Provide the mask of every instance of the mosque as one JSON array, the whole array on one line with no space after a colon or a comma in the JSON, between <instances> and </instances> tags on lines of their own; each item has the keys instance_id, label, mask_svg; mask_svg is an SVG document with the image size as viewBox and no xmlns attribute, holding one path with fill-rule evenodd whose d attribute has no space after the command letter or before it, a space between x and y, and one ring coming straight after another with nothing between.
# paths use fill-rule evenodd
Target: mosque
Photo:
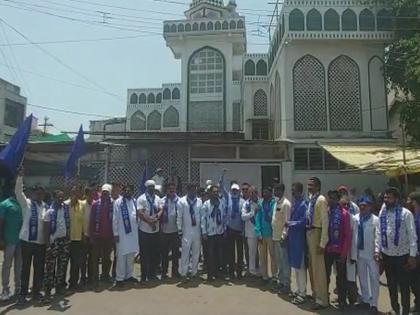
<instances>
[{"instance_id":1,"label":"mosque","mask_svg":"<svg viewBox=\"0 0 420 315\"><path fill-rule=\"evenodd\" d=\"M232 0L226 4L221 0L192 0L183 20L163 21L163 36L175 59L181 60L181 82L165 83L155 88L128 89L126 116L122 123L126 137L118 141L127 145L126 157L128 162L123 166L120 157L115 161L125 175L138 178L146 162L154 167L163 167L169 176L174 171L185 181L194 181L203 184L208 179L216 180L225 168L229 178L253 183L259 187L269 184L274 176L285 182L304 181L311 176L319 176L328 189L344 183L362 189L368 187L378 190L384 187L388 179L380 174L361 173L332 155L329 150L336 146L350 147L392 142L388 124L388 110L386 84L384 73L384 46L393 39L391 13L376 1L344 0L286 0L273 16L275 22L270 29L270 44L266 55L248 52L245 16L240 14L240 3Z\"/></svg>"}]
</instances>

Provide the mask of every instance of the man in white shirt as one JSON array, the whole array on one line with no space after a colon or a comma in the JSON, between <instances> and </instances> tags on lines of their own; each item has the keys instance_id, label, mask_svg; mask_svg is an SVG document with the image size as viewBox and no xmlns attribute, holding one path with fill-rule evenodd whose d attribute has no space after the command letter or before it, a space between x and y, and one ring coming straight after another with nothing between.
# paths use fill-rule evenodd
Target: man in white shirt
<instances>
[{"instance_id":1,"label":"man in white shirt","mask_svg":"<svg viewBox=\"0 0 420 315\"><path fill-rule=\"evenodd\" d=\"M357 306L370 308L371 314L374 315L378 314L378 301L380 284L379 281L379 249L380 239L378 239L379 222L379 218L372 213L372 209L374 204L372 199L368 196L362 196L359 201L360 213L355 216L357 229L356 228L357 257L357 268L361 292L362 303Z\"/></svg>"},{"instance_id":2,"label":"man in white shirt","mask_svg":"<svg viewBox=\"0 0 420 315\"><path fill-rule=\"evenodd\" d=\"M179 278L179 246L180 248L178 233L177 222L179 198L176 193L176 185L173 183L169 183L166 188L166 196L159 201L159 208L162 209L162 216L160 217L161 229L161 247L162 269L162 279L168 278L169 256L170 251L172 254L172 272L171 274L173 278Z\"/></svg>"},{"instance_id":3,"label":"man in white shirt","mask_svg":"<svg viewBox=\"0 0 420 315\"><path fill-rule=\"evenodd\" d=\"M141 264L141 281L144 282L157 279L156 274L157 265L159 264L159 229L160 231L159 222L163 210L160 207L159 197L155 193L155 182L152 180L147 180L145 184L147 190L146 193L140 196L137 201L137 207L140 220L139 229L139 241Z\"/></svg>"},{"instance_id":4,"label":"man in white shirt","mask_svg":"<svg viewBox=\"0 0 420 315\"><path fill-rule=\"evenodd\" d=\"M400 200L400 194L397 188L389 188L385 191L384 200L384 204L379 214L380 229L378 229L378 237L381 241L380 244L382 260L385 270L392 309L397 314L399 314L402 307L402 314L408 315L410 311L410 270L414 269L416 265L417 247L417 238L416 234L413 214L407 209L402 207ZM400 289L401 297L401 307L398 298L398 289Z\"/></svg>"},{"instance_id":5,"label":"man in white shirt","mask_svg":"<svg viewBox=\"0 0 420 315\"><path fill-rule=\"evenodd\" d=\"M133 187L127 184L123 189L122 196L114 202L113 223L113 233L116 244L116 286L122 286L127 281L136 283L137 279L133 275L134 259L139 250L138 232L137 213L137 209L135 201L133 197Z\"/></svg>"},{"instance_id":6,"label":"man in white shirt","mask_svg":"<svg viewBox=\"0 0 420 315\"><path fill-rule=\"evenodd\" d=\"M158 186L161 193L163 192L162 190L166 180L165 179L164 174L164 170L161 168L157 168L156 171L155 175L151 178L155 183L155 188L158 188Z\"/></svg>"},{"instance_id":7,"label":"man in white shirt","mask_svg":"<svg viewBox=\"0 0 420 315\"><path fill-rule=\"evenodd\" d=\"M46 209L46 205L43 201L45 194L45 189L41 186L36 186L32 188L31 199L27 198L23 191L23 170L18 175L16 182L15 191L17 201L21 205L23 214L23 224L20 232L20 236L22 252L22 270L20 296L19 295L18 304L22 304L26 303L26 298L28 294L30 276L32 263L33 263L33 279L32 294L34 299L39 301L43 298L40 292L43 284L43 280L46 243L44 231L44 226L43 221Z\"/></svg>"},{"instance_id":8,"label":"man in white shirt","mask_svg":"<svg viewBox=\"0 0 420 315\"><path fill-rule=\"evenodd\" d=\"M205 202L203 206L201 223L202 229L203 240L208 240L208 264L207 268L208 272L208 281L212 281L219 273L220 269L223 265L224 261L224 238L226 231L226 207L224 199L219 197L219 190L218 186L212 186L210 189L210 199Z\"/></svg>"},{"instance_id":9,"label":"man in white shirt","mask_svg":"<svg viewBox=\"0 0 420 315\"><path fill-rule=\"evenodd\" d=\"M187 195L180 199L178 206L178 214L177 221L178 233L182 238L182 245L181 260L179 272L182 277L187 277L189 267L191 264L191 276L194 277L197 275L201 245L201 213L202 203L201 199L197 197L197 185L193 184L187 184Z\"/></svg>"},{"instance_id":10,"label":"man in white shirt","mask_svg":"<svg viewBox=\"0 0 420 315\"><path fill-rule=\"evenodd\" d=\"M278 199L276 209L273 214L272 220L273 238L273 244L277 268L275 276L278 282L278 287L276 289L281 294L288 294L290 290L291 271L288 259L287 232L287 228L286 223L290 220L291 204L289 200L284 196L285 188L284 184L277 184L274 188L275 195Z\"/></svg>"},{"instance_id":11,"label":"man in white shirt","mask_svg":"<svg viewBox=\"0 0 420 315\"><path fill-rule=\"evenodd\" d=\"M245 223L245 235L249 249L248 252L249 258L248 256L249 265L248 270L249 276L254 277L258 277L258 270L256 266L257 255L258 243L258 239L255 230L255 215L259 209L258 200L258 193L255 187L250 187L249 192L250 196L248 200L246 200L242 208L241 218Z\"/></svg>"},{"instance_id":12,"label":"man in white shirt","mask_svg":"<svg viewBox=\"0 0 420 315\"><path fill-rule=\"evenodd\" d=\"M84 221L85 225L84 230L85 235L85 240L83 245L84 249L84 254L81 269L81 284L84 285L88 283L92 283L92 273L90 267L92 263L91 260L91 248L89 240L90 233L90 221L92 206L96 196L96 191L94 187L85 187L85 200L81 201L84 208Z\"/></svg>"},{"instance_id":13,"label":"man in white shirt","mask_svg":"<svg viewBox=\"0 0 420 315\"><path fill-rule=\"evenodd\" d=\"M51 291L54 287L56 290L56 294L63 294L66 287L66 278L67 268L70 252L70 206L64 203L64 193L61 191L55 191L51 208L46 211L44 219L44 230L47 250L46 251L45 264L44 283L45 297L44 302L51 302Z\"/></svg>"}]
</instances>

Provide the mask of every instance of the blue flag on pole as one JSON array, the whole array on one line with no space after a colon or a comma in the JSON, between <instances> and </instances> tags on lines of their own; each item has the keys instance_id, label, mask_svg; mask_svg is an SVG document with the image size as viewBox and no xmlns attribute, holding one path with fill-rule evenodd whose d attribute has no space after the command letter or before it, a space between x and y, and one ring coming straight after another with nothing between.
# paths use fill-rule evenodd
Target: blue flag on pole
<instances>
[{"instance_id":1,"label":"blue flag on pole","mask_svg":"<svg viewBox=\"0 0 420 315\"><path fill-rule=\"evenodd\" d=\"M7 174L1 174L7 177L15 177L18 169L21 165L23 161L25 153L26 147L30 135L32 124L33 116L32 114L26 118L9 142L7 146L0 152L0 166L2 171Z\"/></svg>"},{"instance_id":2,"label":"blue flag on pole","mask_svg":"<svg viewBox=\"0 0 420 315\"><path fill-rule=\"evenodd\" d=\"M81 125L77 136L72 148L72 150L68 159L65 165L65 169L64 173L66 178L70 178L73 176L76 169L76 164L79 159L84 155L86 154L86 147L84 137L83 126Z\"/></svg>"},{"instance_id":3,"label":"blue flag on pole","mask_svg":"<svg viewBox=\"0 0 420 315\"><path fill-rule=\"evenodd\" d=\"M144 194L146 192L146 188L145 184L147 180L149 180L150 173L149 172L148 161L146 161L145 166L145 168L142 175L139 187L139 190L140 194Z\"/></svg>"}]
</instances>

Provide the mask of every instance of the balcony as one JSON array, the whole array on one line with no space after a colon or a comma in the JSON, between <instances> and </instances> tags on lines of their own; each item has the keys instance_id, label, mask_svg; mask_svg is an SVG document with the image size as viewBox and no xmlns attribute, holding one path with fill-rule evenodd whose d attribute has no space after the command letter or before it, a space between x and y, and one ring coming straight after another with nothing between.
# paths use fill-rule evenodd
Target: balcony
<instances>
[{"instance_id":1,"label":"balcony","mask_svg":"<svg viewBox=\"0 0 420 315\"><path fill-rule=\"evenodd\" d=\"M164 36L175 36L179 34L203 34L221 32L226 32L245 33L245 18L243 17L232 19L222 19L218 20L210 19L204 19L196 21L189 20L167 21L164 22Z\"/></svg>"}]
</instances>

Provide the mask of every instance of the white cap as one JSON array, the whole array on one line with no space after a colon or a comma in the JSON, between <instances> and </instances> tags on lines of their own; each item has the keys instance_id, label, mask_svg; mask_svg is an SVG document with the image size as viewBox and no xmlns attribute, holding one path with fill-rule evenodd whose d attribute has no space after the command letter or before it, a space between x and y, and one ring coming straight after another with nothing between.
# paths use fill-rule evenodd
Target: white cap
<instances>
[{"instance_id":1,"label":"white cap","mask_svg":"<svg viewBox=\"0 0 420 315\"><path fill-rule=\"evenodd\" d=\"M162 192L162 187L163 189L162 185L157 185L155 186L155 190L156 190L160 192Z\"/></svg>"},{"instance_id":2,"label":"white cap","mask_svg":"<svg viewBox=\"0 0 420 315\"><path fill-rule=\"evenodd\" d=\"M102 187L102 192L106 191L110 193L112 192L112 185L108 184L104 184Z\"/></svg>"},{"instance_id":3,"label":"white cap","mask_svg":"<svg viewBox=\"0 0 420 315\"><path fill-rule=\"evenodd\" d=\"M147 187L156 186L156 185L155 181L151 180L147 180L145 183L145 187Z\"/></svg>"},{"instance_id":4,"label":"white cap","mask_svg":"<svg viewBox=\"0 0 420 315\"><path fill-rule=\"evenodd\" d=\"M231 186L231 190L240 190L240 186L238 184L234 184Z\"/></svg>"}]
</instances>

